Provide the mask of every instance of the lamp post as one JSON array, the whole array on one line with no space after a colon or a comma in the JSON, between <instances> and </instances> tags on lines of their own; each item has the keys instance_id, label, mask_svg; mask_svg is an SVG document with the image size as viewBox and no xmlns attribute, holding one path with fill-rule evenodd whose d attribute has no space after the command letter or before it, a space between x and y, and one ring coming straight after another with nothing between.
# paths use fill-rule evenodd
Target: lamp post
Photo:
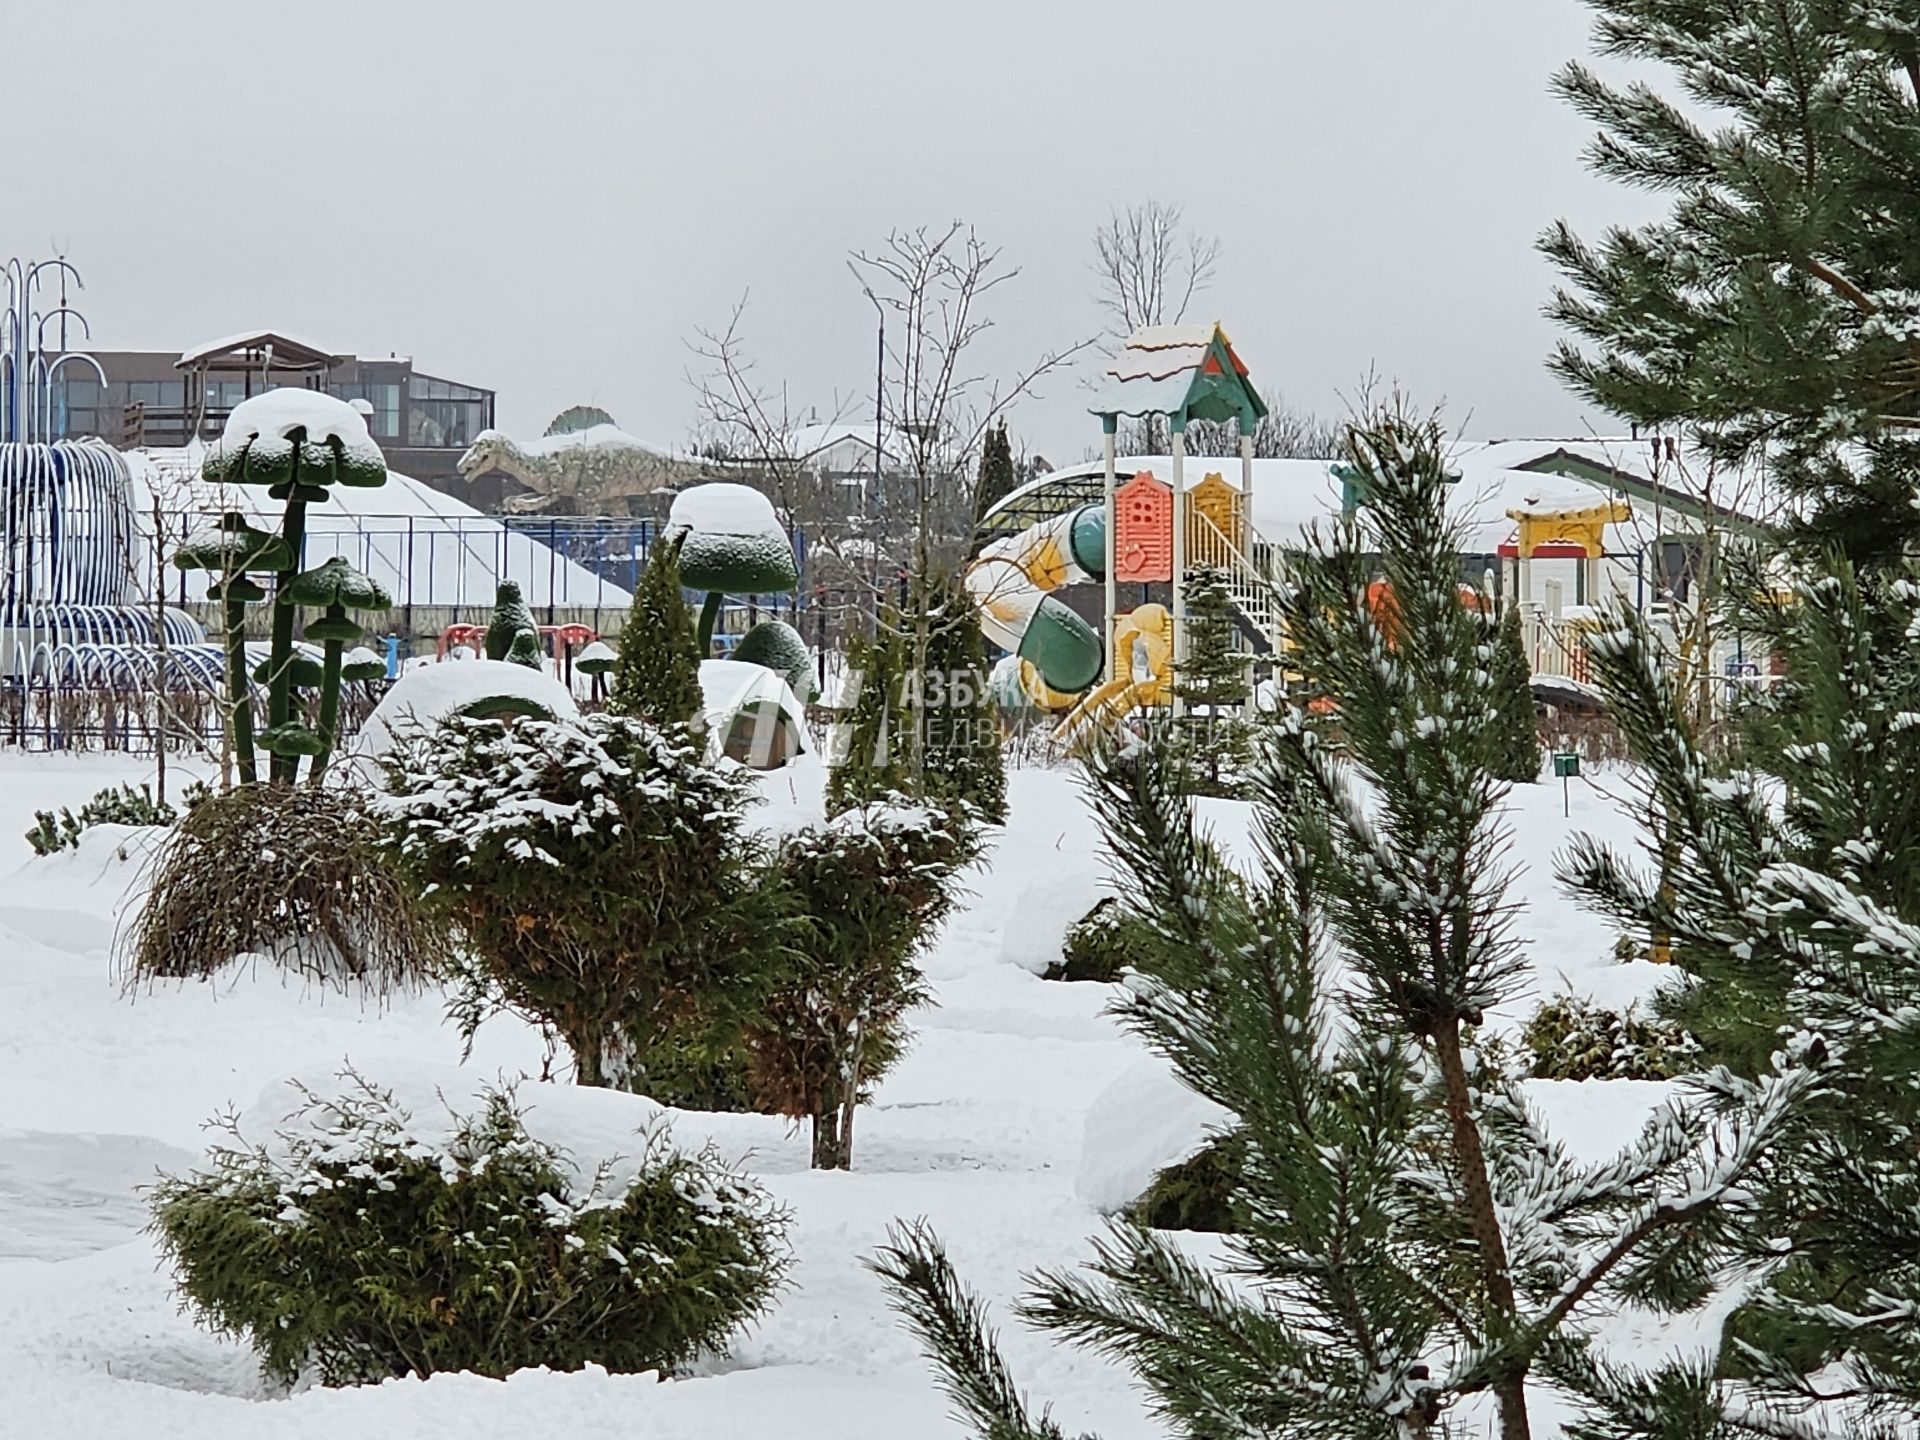
<instances>
[{"instance_id":1,"label":"lamp post","mask_svg":"<svg viewBox=\"0 0 1920 1440\"><path fill-rule=\"evenodd\" d=\"M851 259L846 262L850 272L876 311L877 323L875 419L873 455L873 474L870 494L865 508L870 525L868 543L874 581L877 588L878 564L878 550L872 531L877 528L877 513L882 477L882 450L884 423L885 309Z\"/></svg>"}]
</instances>

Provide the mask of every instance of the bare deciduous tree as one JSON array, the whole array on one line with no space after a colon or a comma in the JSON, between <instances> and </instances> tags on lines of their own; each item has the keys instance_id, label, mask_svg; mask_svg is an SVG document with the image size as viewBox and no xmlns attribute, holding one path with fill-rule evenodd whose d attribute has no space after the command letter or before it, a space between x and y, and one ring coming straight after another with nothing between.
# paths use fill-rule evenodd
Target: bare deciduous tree
<instances>
[{"instance_id":1,"label":"bare deciduous tree","mask_svg":"<svg viewBox=\"0 0 1920 1440\"><path fill-rule=\"evenodd\" d=\"M1150 199L1113 212L1094 234L1099 302L1111 317L1113 336L1123 339L1139 327L1180 323L1194 297L1214 280L1222 242L1183 226L1184 208Z\"/></svg>"},{"instance_id":2,"label":"bare deciduous tree","mask_svg":"<svg viewBox=\"0 0 1920 1440\"><path fill-rule=\"evenodd\" d=\"M874 252L854 252L853 263L894 323L889 325L885 372L886 403L900 455L903 514L889 516L896 528L903 519L910 527L904 545L923 601L911 608L913 675L924 676L937 617L931 598L936 577L960 561L971 532L975 460L988 427L1041 380L1095 343L1093 336L1042 357L1004 380L977 371L973 347L993 325L982 304L990 293L1020 273L958 219L942 229L897 230ZM924 730L914 725L909 763L910 782L918 789L925 776Z\"/></svg>"}]
</instances>

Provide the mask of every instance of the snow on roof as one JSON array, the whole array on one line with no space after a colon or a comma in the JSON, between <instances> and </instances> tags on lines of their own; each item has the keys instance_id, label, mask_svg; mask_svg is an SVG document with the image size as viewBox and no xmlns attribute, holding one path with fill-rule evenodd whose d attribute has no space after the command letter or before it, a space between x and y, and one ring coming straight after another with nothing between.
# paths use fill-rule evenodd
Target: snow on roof
<instances>
[{"instance_id":1,"label":"snow on roof","mask_svg":"<svg viewBox=\"0 0 1920 1440\"><path fill-rule=\"evenodd\" d=\"M1137 328L1110 362L1090 410L1102 416L1182 413L1189 403L1217 341L1240 384L1245 387L1246 367L1234 352L1222 327L1217 322Z\"/></svg>"},{"instance_id":2,"label":"snow on roof","mask_svg":"<svg viewBox=\"0 0 1920 1440\"><path fill-rule=\"evenodd\" d=\"M791 433L792 454L799 459L806 459L838 444L852 441L871 451L874 447L874 426L871 421L863 423L857 420L826 424L813 424L796 427ZM898 432L890 427L882 432L881 451L883 457L893 458L898 452Z\"/></svg>"},{"instance_id":3,"label":"snow on roof","mask_svg":"<svg viewBox=\"0 0 1920 1440\"><path fill-rule=\"evenodd\" d=\"M288 358L291 362L301 353L336 363L348 359L312 342L280 332L252 330L205 342L183 352L176 363L176 368L186 368L204 360L244 349L263 348L271 344L276 350L285 348L290 351Z\"/></svg>"},{"instance_id":4,"label":"snow on roof","mask_svg":"<svg viewBox=\"0 0 1920 1440\"><path fill-rule=\"evenodd\" d=\"M525 532L404 474L389 469L387 485L376 488L334 487L328 501L308 506L305 553L311 564L337 553L385 587L397 603L490 610L499 580L517 580L529 605L624 608L632 602L628 591L565 555L569 531L559 531L560 553L543 542L538 531ZM209 517L234 509L262 528L277 528L284 507L259 486L212 486L199 477L204 446L127 453L140 518L147 525L155 496L166 511L183 509ZM170 591L183 583L189 599L203 598L208 573L193 571L167 577Z\"/></svg>"}]
</instances>

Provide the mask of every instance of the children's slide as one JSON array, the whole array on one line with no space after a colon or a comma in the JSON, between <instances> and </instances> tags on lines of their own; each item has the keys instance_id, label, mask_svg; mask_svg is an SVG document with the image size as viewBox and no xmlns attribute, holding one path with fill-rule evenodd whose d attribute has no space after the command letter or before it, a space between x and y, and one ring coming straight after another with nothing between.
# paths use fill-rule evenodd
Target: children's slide
<instances>
[{"instance_id":1,"label":"children's slide","mask_svg":"<svg viewBox=\"0 0 1920 1440\"><path fill-rule=\"evenodd\" d=\"M1108 668L1098 632L1051 592L1067 585L1105 579L1105 507L1092 503L989 544L968 568L963 581L980 614L986 636L1020 658L1022 682L1032 699L1044 708L1070 711L1061 733L1078 732L1089 720L1114 720L1141 703L1164 703L1169 677L1170 648L1152 643L1166 627L1157 618L1163 607L1140 606L1140 623L1122 622L1119 639L1128 661L1122 677L1100 683Z\"/></svg>"}]
</instances>

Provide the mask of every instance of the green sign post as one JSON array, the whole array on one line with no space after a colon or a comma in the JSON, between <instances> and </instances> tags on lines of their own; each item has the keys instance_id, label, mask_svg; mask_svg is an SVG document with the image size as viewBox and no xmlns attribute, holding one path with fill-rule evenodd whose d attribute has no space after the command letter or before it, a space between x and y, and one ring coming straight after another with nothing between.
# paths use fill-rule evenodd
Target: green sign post
<instances>
[{"instance_id":1,"label":"green sign post","mask_svg":"<svg viewBox=\"0 0 1920 1440\"><path fill-rule=\"evenodd\" d=\"M1552 756L1554 775L1563 781L1563 815L1570 818L1570 779L1580 775L1580 758L1577 752L1555 752Z\"/></svg>"}]
</instances>

